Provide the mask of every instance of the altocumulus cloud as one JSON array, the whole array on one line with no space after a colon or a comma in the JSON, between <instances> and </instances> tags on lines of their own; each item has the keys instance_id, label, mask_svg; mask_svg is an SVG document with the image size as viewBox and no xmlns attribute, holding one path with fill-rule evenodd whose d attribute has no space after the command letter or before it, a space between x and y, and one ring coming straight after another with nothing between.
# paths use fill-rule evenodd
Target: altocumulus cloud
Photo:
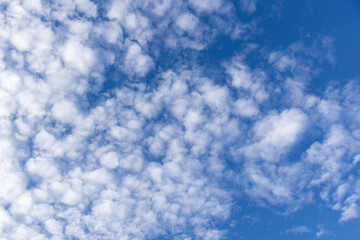
<instances>
[{"instance_id":1,"label":"altocumulus cloud","mask_svg":"<svg viewBox=\"0 0 360 240\"><path fill-rule=\"evenodd\" d=\"M235 2L222 0L210 1L191 0L187 1L159 0L148 1L34 0L1 0L0 9L0 239L225 239L229 237L229 221L240 216L234 216L233 211L249 204L277 209L288 215L310 204L322 203L339 212L338 222L345 223L360 216L360 181L357 176L360 159L360 86L356 78L340 86L330 83L321 94L312 92L307 89L319 70L316 64L334 64L334 48L330 37L323 35L309 44L296 42L280 49L262 49L250 39L261 32L255 14L260 1L246 0ZM241 51L234 51L225 58L211 57L217 60L216 66L207 65L204 55L221 41L236 41L246 43ZM308 227L301 225L284 231L285 235L311 233ZM256 66L246 60L249 53L258 53L261 64Z\"/></svg>"}]
</instances>

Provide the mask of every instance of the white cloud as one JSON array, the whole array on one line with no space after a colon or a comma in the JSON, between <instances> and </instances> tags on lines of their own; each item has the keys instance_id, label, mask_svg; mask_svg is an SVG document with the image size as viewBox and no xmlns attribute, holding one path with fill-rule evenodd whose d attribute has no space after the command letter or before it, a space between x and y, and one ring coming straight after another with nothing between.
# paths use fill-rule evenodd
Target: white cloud
<instances>
[{"instance_id":1,"label":"white cloud","mask_svg":"<svg viewBox=\"0 0 360 240\"><path fill-rule=\"evenodd\" d=\"M280 52L273 52L269 54L269 59L268 59L271 64L275 64L274 65L280 72L284 72L285 71L289 68L295 68L297 64L297 63L296 59L292 58L292 56L285 55L284 53Z\"/></svg>"},{"instance_id":2,"label":"white cloud","mask_svg":"<svg viewBox=\"0 0 360 240\"><path fill-rule=\"evenodd\" d=\"M9 226L12 222L12 220L10 216L6 210L1 207L0 210L0 231L4 231L8 225Z\"/></svg>"},{"instance_id":3,"label":"white cloud","mask_svg":"<svg viewBox=\"0 0 360 240\"><path fill-rule=\"evenodd\" d=\"M302 191L305 184L307 184L308 178L305 171L305 166L301 163L289 163L278 165L272 162L259 163L255 162L247 162L244 166L239 181L243 184L245 191L253 200L262 204L280 205L287 206L289 212L295 211L303 204L311 201L312 195Z\"/></svg>"},{"instance_id":4,"label":"white cloud","mask_svg":"<svg viewBox=\"0 0 360 240\"><path fill-rule=\"evenodd\" d=\"M238 63L235 67L228 69L229 74L232 76L232 85L237 88L241 88L248 89L251 87L252 83L252 77L250 71L247 67L242 64Z\"/></svg>"},{"instance_id":5,"label":"white cloud","mask_svg":"<svg viewBox=\"0 0 360 240\"><path fill-rule=\"evenodd\" d=\"M360 217L360 205L359 207L360 199L360 182L358 179L352 186L343 184L337 189L337 193L340 194L340 198L337 199L341 200L344 197L347 192L352 188L352 194L345 199L344 201L344 205L341 209L342 213L341 212L341 217L338 222L345 222L350 220L355 219Z\"/></svg>"},{"instance_id":6,"label":"white cloud","mask_svg":"<svg viewBox=\"0 0 360 240\"><path fill-rule=\"evenodd\" d=\"M54 178L59 177L57 168L52 160L39 157L35 158L32 158L27 161L26 166L25 166L28 173L34 176L47 179L48 178Z\"/></svg>"},{"instance_id":7,"label":"white cloud","mask_svg":"<svg viewBox=\"0 0 360 240\"><path fill-rule=\"evenodd\" d=\"M202 122L202 116L200 112L196 110L190 110L186 115L184 120L184 124L187 129L191 129L191 130L195 128L198 124Z\"/></svg>"},{"instance_id":8,"label":"white cloud","mask_svg":"<svg viewBox=\"0 0 360 240\"><path fill-rule=\"evenodd\" d=\"M148 71L152 68L154 64L153 61L149 55L143 54L141 47L138 44L134 43L130 43L130 45L126 54L124 63L125 65L125 70L126 72L127 70L130 75L134 74L140 77L145 77Z\"/></svg>"},{"instance_id":9,"label":"white cloud","mask_svg":"<svg viewBox=\"0 0 360 240\"><path fill-rule=\"evenodd\" d=\"M78 10L86 14L87 16L92 17L96 17L97 15L97 8L96 4L89 0L75 0L77 9Z\"/></svg>"},{"instance_id":10,"label":"white cloud","mask_svg":"<svg viewBox=\"0 0 360 240\"><path fill-rule=\"evenodd\" d=\"M308 123L308 118L305 113L299 109L293 108L282 111L281 114L271 113L264 118L256 122L253 129L255 143L246 146L241 150L249 157L259 157L271 161L279 161L280 154L282 154L299 139L306 128Z\"/></svg>"},{"instance_id":11,"label":"white cloud","mask_svg":"<svg viewBox=\"0 0 360 240\"><path fill-rule=\"evenodd\" d=\"M285 234L290 234L288 233L296 234L300 234L309 233L310 231L308 227L304 225L300 225L302 226L295 226L291 228L286 230L284 233Z\"/></svg>"},{"instance_id":12,"label":"white cloud","mask_svg":"<svg viewBox=\"0 0 360 240\"><path fill-rule=\"evenodd\" d=\"M352 219L360 217L359 216L360 209L358 205L354 203L352 203L342 208L342 212L341 217L339 221L340 222L345 222Z\"/></svg>"},{"instance_id":13,"label":"white cloud","mask_svg":"<svg viewBox=\"0 0 360 240\"><path fill-rule=\"evenodd\" d=\"M241 0L240 3L243 10L245 12L249 14L251 14L255 12L256 8L257 0Z\"/></svg>"},{"instance_id":14,"label":"white cloud","mask_svg":"<svg viewBox=\"0 0 360 240\"><path fill-rule=\"evenodd\" d=\"M238 89L247 91L257 102L261 103L268 98L268 94L265 89L263 83L266 79L266 76L264 72L256 70L251 72L251 69L242 63L238 61L236 56L231 63L225 65L227 73L231 76L232 80L231 82L234 87Z\"/></svg>"},{"instance_id":15,"label":"white cloud","mask_svg":"<svg viewBox=\"0 0 360 240\"><path fill-rule=\"evenodd\" d=\"M8 71L2 71L4 72L0 72L0 87L9 92L12 93L16 92L20 86L21 82L21 77L16 74L12 72Z\"/></svg>"},{"instance_id":16,"label":"white cloud","mask_svg":"<svg viewBox=\"0 0 360 240\"><path fill-rule=\"evenodd\" d=\"M332 235L332 233L324 227L325 226L320 224L316 227L320 230L317 232L316 231L316 236L317 238L321 238L328 235Z\"/></svg>"},{"instance_id":17,"label":"white cloud","mask_svg":"<svg viewBox=\"0 0 360 240\"><path fill-rule=\"evenodd\" d=\"M23 3L24 7L28 10L37 12L38 13L42 13L43 9L42 5L41 0L26 1L26 0Z\"/></svg>"},{"instance_id":18,"label":"white cloud","mask_svg":"<svg viewBox=\"0 0 360 240\"><path fill-rule=\"evenodd\" d=\"M205 101L210 107L221 111L220 109L225 110L227 107L227 103L229 99L229 95L227 89L228 88L213 85L207 82L200 87L200 90Z\"/></svg>"},{"instance_id":19,"label":"white cloud","mask_svg":"<svg viewBox=\"0 0 360 240\"><path fill-rule=\"evenodd\" d=\"M83 74L88 74L90 69L94 63L95 61L95 56L92 50L89 48L83 45L79 42L78 41L73 39L69 39L60 50L62 55L63 59L65 62L67 68L72 69L72 68Z\"/></svg>"},{"instance_id":20,"label":"white cloud","mask_svg":"<svg viewBox=\"0 0 360 240\"><path fill-rule=\"evenodd\" d=\"M310 183L316 185L327 181L331 184L335 184L339 183L342 176L348 169L342 165L345 160L346 162L346 154L351 154L359 143L354 140L344 128L340 125L333 125L329 130L326 137L322 143L318 142L313 143L310 148L306 151L306 155L305 160L313 164L321 166L318 170L316 175Z\"/></svg>"},{"instance_id":21,"label":"white cloud","mask_svg":"<svg viewBox=\"0 0 360 240\"><path fill-rule=\"evenodd\" d=\"M71 123L78 118L78 113L75 105L71 102L66 100L62 100L62 101L55 103L52 109L52 113L54 118L59 121L63 123Z\"/></svg>"},{"instance_id":22,"label":"white cloud","mask_svg":"<svg viewBox=\"0 0 360 240\"><path fill-rule=\"evenodd\" d=\"M190 53L196 55L196 50L203 50L220 34L233 34L234 30L247 31L247 25L237 22L232 13L232 4L222 0L210 1L112 1L104 5L88 0L68 1L6 1L0 22L0 183L4 183L0 189L0 235L7 239L54 239L75 238L144 239L162 237L168 234L183 239L191 239L185 232L197 239L222 239L226 233L217 225L231 215L232 193L221 184L223 179L229 180L253 200L273 204L287 204L296 209L311 198L312 186L330 185L328 194L342 212L340 223L356 218L359 213L359 189L343 176L358 160L359 125L353 122L350 127L336 125L345 118L358 119L357 102L356 83L349 84L337 95L328 90L325 97L305 94L306 84L300 84L297 76L286 82L294 99L288 103L288 109L278 112L268 112L274 100L265 70L247 67L244 58L238 56L223 64L228 75L221 84L218 75L209 76L207 70L184 61L179 54L181 64L165 72L159 68L150 82L141 81L154 67L164 48L177 54L184 48L192 48ZM283 157L301 138L309 123L321 115L323 120L320 127L327 135L323 140L312 144L302 160L291 162ZM308 70L306 63L296 60L294 52L289 51L271 53L268 61L281 75L289 70L295 75ZM255 11L255 1L242 1L244 10L250 13ZM109 83L106 74L112 67L116 65L110 89L104 88ZM306 227L301 226L285 231L296 233L307 232ZM240 163L242 168L236 176L227 168L228 160L237 172ZM105 14L109 19L97 18L98 14ZM343 105L339 103L339 98L347 98ZM317 172L308 169L318 165ZM324 47L332 44L324 39ZM351 167L345 160L352 159Z\"/></svg>"},{"instance_id":23,"label":"white cloud","mask_svg":"<svg viewBox=\"0 0 360 240\"><path fill-rule=\"evenodd\" d=\"M116 152L107 152L109 153L105 153L101 158L100 161L102 165L103 166L109 169L113 169L117 167L119 164L119 160Z\"/></svg>"},{"instance_id":24,"label":"white cloud","mask_svg":"<svg viewBox=\"0 0 360 240\"><path fill-rule=\"evenodd\" d=\"M197 17L190 13L183 13L183 14L179 16L176 20L176 25L180 28L185 31L187 31L191 32L195 30L197 26L199 21Z\"/></svg>"},{"instance_id":25,"label":"white cloud","mask_svg":"<svg viewBox=\"0 0 360 240\"><path fill-rule=\"evenodd\" d=\"M112 4L110 9L107 14L108 17L111 18L122 19L125 15L126 17L126 12L128 7L129 1L120 1L114 0L116 1L112 1Z\"/></svg>"},{"instance_id":26,"label":"white cloud","mask_svg":"<svg viewBox=\"0 0 360 240\"><path fill-rule=\"evenodd\" d=\"M243 99L238 99L235 103L234 105L235 111L238 114L245 117L251 117L255 116L259 114L259 110L256 104L250 99L251 100Z\"/></svg>"},{"instance_id":27,"label":"white cloud","mask_svg":"<svg viewBox=\"0 0 360 240\"><path fill-rule=\"evenodd\" d=\"M336 190L334 198L336 199L334 200L341 201L348 192L350 187L349 184L350 183L344 183L340 185L339 185Z\"/></svg>"},{"instance_id":28,"label":"white cloud","mask_svg":"<svg viewBox=\"0 0 360 240\"><path fill-rule=\"evenodd\" d=\"M284 147L291 145L298 139L299 135L303 132L308 120L306 115L302 111L298 109L290 109L282 111L280 114L271 114L265 118L256 123L254 127L255 138L260 140L261 143L268 144L273 146Z\"/></svg>"},{"instance_id":29,"label":"white cloud","mask_svg":"<svg viewBox=\"0 0 360 240\"><path fill-rule=\"evenodd\" d=\"M50 219L45 222L45 227L47 231L53 235L61 235L62 233L62 224L58 221L54 219Z\"/></svg>"},{"instance_id":30,"label":"white cloud","mask_svg":"<svg viewBox=\"0 0 360 240\"><path fill-rule=\"evenodd\" d=\"M100 25L96 30L97 31L110 43L115 44L118 40L122 41L123 39L123 31L120 25L113 21L109 22L106 22Z\"/></svg>"},{"instance_id":31,"label":"white cloud","mask_svg":"<svg viewBox=\"0 0 360 240\"><path fill-rule=\"evenodd\" d=\"M223 3L223 1L221 0L212 0L214 1L208 0L189 0L190 3L196 10L201 11L218 11L221 7Z\"/></svg>"},{"instance_id":32,"label":"white cloud","mask_svg":"<svg viewBox=\"0 0 360 240\"><path fill-rule=\"evenodd\" d=\"M21 156L21 152L17 155L14 142L11 140L3 136L0 140L0 183L6 183L0 189L0 200L2 204L10 203L16 199L24 191L26 184L26 180L21 171L17 158Z\"/></svg>"},{"instance_id":33,"label":"white cloud","mask_svg":"<svg viewBox=\"0 0 360 240\"><path fill-rule=\"evenodd\" d=\"M162 16L171 6L173 3L173 1L171 0L157 0L153 1L154 6L152 10L155 14Z\"/></svg>"}]
</instances>

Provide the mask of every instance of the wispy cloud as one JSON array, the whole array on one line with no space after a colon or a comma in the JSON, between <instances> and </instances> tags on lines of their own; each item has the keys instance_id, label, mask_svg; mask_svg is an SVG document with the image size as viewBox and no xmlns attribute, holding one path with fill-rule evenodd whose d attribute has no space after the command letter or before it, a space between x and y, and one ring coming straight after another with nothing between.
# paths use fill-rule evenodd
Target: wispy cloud
<instances>
[{"instance_id":1,"label":"wispy cloud","mask_svg":"<svg viewBox=\"0 0 360 240\"><path fill-rule=\"evenodd\" d=\"M308 227L304 225L300 225L302 226L295 226L288 229L281 233L286 235L289 234L301 234L299 235L303 234L311 232L310 231Z\"/></svg>"}]
</instances>

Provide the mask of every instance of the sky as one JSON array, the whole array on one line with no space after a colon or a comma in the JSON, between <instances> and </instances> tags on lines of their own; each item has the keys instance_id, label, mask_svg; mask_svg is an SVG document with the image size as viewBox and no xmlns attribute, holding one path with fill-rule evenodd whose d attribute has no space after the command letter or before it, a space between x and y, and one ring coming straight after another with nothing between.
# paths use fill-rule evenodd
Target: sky
<instances>
[{"instance_id":1,"label":"sky","mask_svg":"<svg viewBox=\"0 0 360 240\"><path fill-rule=\"evenodd\" d=\"M360 2L356 0L287 0L0 0L0 239L29 240L61 239L82 240L96 239L137 240L209 240L336 239L357 240L360 232Z\"/></svg>"}]
</instances>

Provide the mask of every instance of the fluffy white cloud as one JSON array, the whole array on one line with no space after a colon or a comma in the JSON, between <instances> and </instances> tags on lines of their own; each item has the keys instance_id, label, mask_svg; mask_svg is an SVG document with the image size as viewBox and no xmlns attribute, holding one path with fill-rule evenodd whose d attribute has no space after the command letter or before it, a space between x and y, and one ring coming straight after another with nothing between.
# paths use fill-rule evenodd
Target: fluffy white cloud
<instances>
[{"instance_id":1,"label":"fluffy white cloud","mask_svg":"<svg viewBox=\"0 0 360 240\"><path fill-rule=\"evenodd\" d=\"M301 135L305 130L308 122L308 118L305 113L299 109L293 108L282 111L281 114L271 113L264 118L256 122L253 129L255 143L244 147L242 150L248 157L259 157L271 161L279 161L280 156L301 137Z\"/></svg>"},{"instance_id":2,"label":"fluffy white cloud","mask_svg":"<svg viewBox=\"0 0 360 240\"><path fill-rule=\"evenodd\" d=\"M12 72L8 71L2 71L4 72L0 72L0 87L6 91L12 93L17 91L21 83L21 77L16 74Z\"/></svg>"},{"instance_id":3,"label":"fluffy white cloud","mask_svg":"<svg viewBox=\"0 0 360 240\"><path fill-rule=\"evenodd\" d=\"M268 94L265 89L263 83L266 79L266 76L264 72L258 70L252 71L247 66L240 62L235 58L234 58L231 64L225 64L227 72L232 78L231 82L234 87L240 90L244 90L250 94L257 102L261 103L268 98Z\"/></svg>"},{"instance_id":4,"label":"fluffy white cloud","mask_svg":"<svg viewBox=\"0 0 360 240\"><path fill-rule=\"evenodd\" d=\"M112 1L112 4L110 9L107 14L108 17L110 18L114 18L119 19L124 18L125 15L126 17L126 12L128 7L129 1Z\"/></svg>"},{"instance_id":5,"label":"fluffy white cloud","mask_svg":"<svg viewBox=\"0 0 360 240\"><path fill-rule=\"evenodd\" d=\"M251 117L255 116L259 114L259 110L256 104L250 99L251 100L243 99L239 99L234 103L235 112L242 116L247 117Z\"/></svg>"},{"instance_id":6,"label":"fluffy white cloud","mask_svg":"<svg viewBox=\"0 0 360 240\"><path fill-rule=\"evenodd\" d=\"M54 219L50 219L45 222L45 229L51 234L56 236L57 235L62 235L62 224L58 221Z\"/></svg>"},{"instance_id":7,"label":"fluffy white cloud","mask_svg":"<svg viewBox=\"0 0 360 240\"><path fill-rule=\"evenodd\" d=\"M109 169L113 169L117 167L119 164L119 162L118 157L116 152L108 152L103 155L100 160L102 166L103 166Z\"/></svg>"},{"instance_id":8,"label":"fluffy white cloud","mask_svg":"<svg viewBox=\"0 0 360 240\"><path fill-rule=\"evenodd\" d=\"M342 222L343 222L356 218L360 217L359 216L360 209L358 205L354 203L352 203L347 205L342 208L342 212L341 217L339 221Z\"/></svg>"},{"instance_id":9,"label":"fluffy white cloud","mask_svg":"<svg viewBox=\"0 0 360 240\"><path fill-rule=\"evenodd\" d=\"M293 144L301 133L304 132L307 122L307 117L300 109L296 109L283 110L280 114L271 114L265 118L255 124L254 128L255 138L260 140L261 144L268 144L274 146L285 147Z\"/></svg>"},{"instance_id":10,"label":"fluffy white cloud","mask_svg":"<svg viewBox=\"0 0 360 240\"><path fill-rule=\"evenodd\" d=\"M140 77L144 77L147 73L153 66L154 64L150 56L147 55L143 53L141 48L138 44L134 43L130 43L130 45L127 51L127 53L125 57L125 71L129 71L127 72L132 75L133 74L137 75Z\"/></svg>"},{"instance_id":11,"label":"fluffy white cloud","mask_svg":"<svg viewBox=\"0 0 360 240\"><path fill-rule=\"evenodd\" d=\"M95 62L94 58L95 58L94 54L91 49L85 46L73 39L69 39L65 44L60 50L64 61L65 61L66 67L70 69L73 68L79 72L80 73L84 74L88 74L91 67L94 63Z\"/></svg>"},{"instance_id":12,"label":"fluffy white cloud","mask_svg":"<svg viewBox=\"0 0 360 240\"><path fill-rule=\"evenodd\" d=\"M71 123L78 117L78 113L75 105L71 102L66 100L62 100L62 101L55 103L53 107L52 108L52 113L54 118L59 121L65 123Z\"/></svg>"},{"instance_id":13,"label":"fluffy white cloud","mask_svg":"<svg viewBox=\"0 0 360 240\"><path fill-rule=\"evenodd\" d=\"M176 19L176 25L180 28L185 31L189 31L190 32L194 31L198 24L198 20L199 21L197 17L190 13L185 13L181 15Z\"/></svg>"},{"instance_id":14,"label":"fluffy white cloud","mask_svg":"<svg viewBox=\"0 0 360 240\"><path fill-rule=\"evenodd\" d=\"M323 142L323 143L316 142L311 145L311 147L307 150L305 160L313 164L319 165L318 173L316 177L312 179L312 184L316 185L328 181L336 184L339 183L342 176L348 169L347 167L343 167L344 161L347 161L347 154L351 154L356 148L360 144L356 140L352 138L343 126L339 125L335 125L330 128L329 132Z\"/></svg>"}]
</instances>

